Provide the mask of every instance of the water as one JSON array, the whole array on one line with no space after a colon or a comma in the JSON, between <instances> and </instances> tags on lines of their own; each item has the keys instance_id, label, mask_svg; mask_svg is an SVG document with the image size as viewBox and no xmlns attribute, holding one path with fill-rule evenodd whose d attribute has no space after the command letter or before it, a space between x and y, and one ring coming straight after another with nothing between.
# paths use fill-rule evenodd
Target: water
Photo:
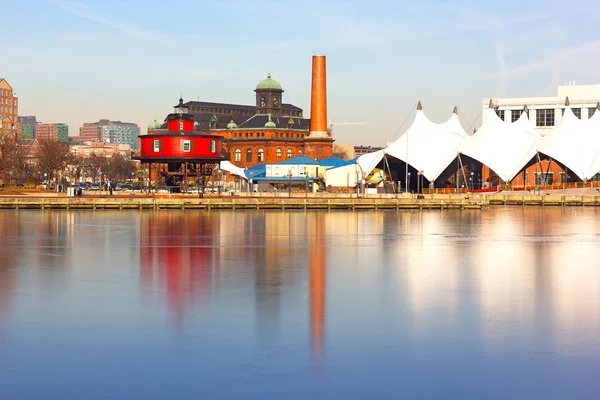
<instances>
[{"instance_id":1,"label":"water","mask_svg":"<svg viewBox=\"0 0 600 400\"><path fill-rule=\"evenodd\" d=\"M600 398L600 250L599 210L594 208L506 208L477 211L384 212L192 211L126 212L0 211L0 397L4 399L188 399L469 399Z\"/></svg>"}]
</instances>

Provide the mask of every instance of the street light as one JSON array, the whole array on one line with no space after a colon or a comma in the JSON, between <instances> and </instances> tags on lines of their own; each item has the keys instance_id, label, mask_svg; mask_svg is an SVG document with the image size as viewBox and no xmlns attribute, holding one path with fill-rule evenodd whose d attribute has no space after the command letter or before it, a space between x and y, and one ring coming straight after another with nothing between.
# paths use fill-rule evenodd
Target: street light
<instances>
[{"instance_id":1,"label":"street light","mask_svg":"<svg viewBox=\"0 0 600 400\"><path fill-rule=\"evenodd\" d=\"M471 188L473 192L474 190L474 172L471 172Z\"/></svg>"},{"instance_id":2,"label":"street light","mask_svg":"<svg viewBox=\"0 0 600 400\"><path fill-rule=\"evenodd\" d=\"M249 190L251 194L252 197L253 195L253 172L250 172L249 189Z\"/></svg>"},{"instance_id":3,"label":"street light","mask_svg":"<svg viewBox=\"0 0 600 400\"><path fill-rule=\"evenodd\" d=\"M410 188L411 176L411 172L408 172L407 175L408 177L407 181L407 185L406 189L407 193L409 192Z\"/></svg>"},{"instance_id":4,"label":"street light","mask_svg":"<svg viewBox=\"0 0 600 400\"><path fill-rule=\"evenodd\" d=\"M292 177L292 169L288 170L289 184L288 189L288 193L289 197L291 197L291 193Z\"/></svg>"}]
</instances>

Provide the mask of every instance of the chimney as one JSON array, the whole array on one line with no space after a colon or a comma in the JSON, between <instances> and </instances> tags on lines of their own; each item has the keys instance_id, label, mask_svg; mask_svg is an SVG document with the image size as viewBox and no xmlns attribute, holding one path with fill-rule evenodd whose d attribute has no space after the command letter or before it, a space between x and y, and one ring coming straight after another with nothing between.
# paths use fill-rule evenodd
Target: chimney
<instances>
[{"instance_id":1,"label":"chimney","mask_svg":"<svg viewBox=\"0 0 600 400\"><path fill-rule=\"evenodd\" d=\"M310 126L310 132L309 137L328 137L327 126L327 109L326 86L326 57L321 55L312 57L312 78L311 101Z\"/></svg>"}]
</instances>

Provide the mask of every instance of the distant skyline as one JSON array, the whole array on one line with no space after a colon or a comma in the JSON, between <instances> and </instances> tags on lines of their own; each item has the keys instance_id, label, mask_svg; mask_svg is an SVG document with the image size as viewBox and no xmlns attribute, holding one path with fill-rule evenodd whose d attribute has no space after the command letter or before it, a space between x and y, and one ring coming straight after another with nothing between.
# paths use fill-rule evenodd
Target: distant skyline
<instances>
[{"instance_id":1,"label":"distant skyline","mask_svg":"<svg viewBox=\"0 0 600 400\"><path fill-rule=\"evenodd\" d=\"M387 1L254 1L228 0L216 2L182 0L177 2L126 0L28 0L0 5L3 16L3 35L0 44L0 75L12 85L19 98L19 115L35 115L39 121L68 123L72 136L84 122L94 122L102 118L137 123L143 131L153 119L163 120L181 95L185 99L254 105L254 87L269 73L284 86L284 101L304 108L306 117L310 115L310 79L312 54L326 54L327 63L329 119L364 122L368 125L334 127L335 142L381 146L409 127L417 100L422 101L426 115L437 123L448 119L455 105L459 105L461 122L466 130L478 125L483 97L531 97L556 95L556 87L572 80L580 84L600 84L600 40L596 33L600 11L592 1L475 2L470 0L409 2Z\"/></svg>"}]
</instances>

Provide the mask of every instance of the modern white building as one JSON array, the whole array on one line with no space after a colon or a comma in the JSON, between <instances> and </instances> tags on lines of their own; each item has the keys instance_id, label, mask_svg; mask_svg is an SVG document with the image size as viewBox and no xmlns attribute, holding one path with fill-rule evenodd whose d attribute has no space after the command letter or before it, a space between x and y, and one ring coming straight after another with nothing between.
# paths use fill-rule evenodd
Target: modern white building
<instances>
[{"instance_id":1,"label":"modern white building","mask_svg":"<svg viewBox=\"0 0 600 400\"><path fill-rule=\"evenodd\" d=\"M509 98L485 98L482 102L482 110L488 109L490 105L490 99L494 107L498 116L506 123L511 123L516 121L521 115L526 105L530 122L537 133L543 136L557 125L560 121L564 112L566 96L569 98L571 109L576 116L582 120L586 120L590 118L596 110L598 102L600 102L600 85L578 85L570 84L566 86L559 86L556 97ZM485 123L486 113L483 111L483 123Z\"/></svg>"}]
</instances>

